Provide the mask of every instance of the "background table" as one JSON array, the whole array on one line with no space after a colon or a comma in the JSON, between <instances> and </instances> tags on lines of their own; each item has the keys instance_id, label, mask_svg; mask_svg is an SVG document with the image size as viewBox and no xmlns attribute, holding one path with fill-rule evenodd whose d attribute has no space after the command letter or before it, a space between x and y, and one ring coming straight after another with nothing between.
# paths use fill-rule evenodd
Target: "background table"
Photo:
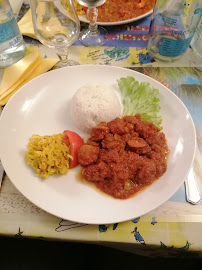
<instances>
[{"instance_id":1,"label":"background table","mask_svg":"<svg viewBox=\"0 0 202 270\"><path fill-rule=\"evenodd\" d=\"M139 254L150 256L173 256L177 257L190 256L197 257L202 255L202 204L194 206L186 202L185 189L183 184L170 200L148 214L136 219L117 224L104 224L94 225L80 224L60 219L49 214L40 209L27 200L13 185L6 175L0 192L0 234L19 237L32 237L48 239L55 239L71 241L81 241L97 243L113 246ZM190 48L183 58L173 63L164 63L156 61L149 56L146 49L146 42L142 40L140 28L147 32L151 16L142 20L121 28L108 28L108 32L114 35L114 40L102 47L92 47L88 48L81 46L78 42L70 48L69 58L75 61L79 64L98 64L113 65L130 68L154 78L168 87L183 101L189 110L195 123L200 144L198 150L197 160L201 164L202 141L201 143L202 125L201 117L202 115L202 64L200 59L198 59ZM35 40L24 37L28 46L37 46L44 57L55 55L54 51L45 47ZM121 44L119 39L115 39L116 35L124 34L126 30L130 36L131 26L133 26L133 32L138 31L140 38L132 42L127 41ZM14 10L17 14L20 10L19 7L22 1L10 1L14 3ZM20 16L28 9L27 4L22 6Z\"/></svg>"}]
</instances>

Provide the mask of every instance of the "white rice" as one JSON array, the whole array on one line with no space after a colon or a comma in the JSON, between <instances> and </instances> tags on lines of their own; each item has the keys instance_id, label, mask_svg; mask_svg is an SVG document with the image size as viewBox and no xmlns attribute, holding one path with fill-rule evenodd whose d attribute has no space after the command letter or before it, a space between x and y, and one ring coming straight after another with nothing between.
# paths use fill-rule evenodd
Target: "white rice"
<instances>
[{"instance_id":1,"label":"white rice","mask_svg":"<svg viewBox=\"0 0 202 270\"><path fill-rule=\"evenodd\" d=\"M117 117L120 117L122 114L122 106L116 93L114 89L111 87L101 83L101 84L90 83L80 88L79 88L72 98L71 107L71 114L74 122L82 131L86 132L90 132L91 129L101 122L104 121L108 122L112 120Z\"/></svg>"}]
</instances>

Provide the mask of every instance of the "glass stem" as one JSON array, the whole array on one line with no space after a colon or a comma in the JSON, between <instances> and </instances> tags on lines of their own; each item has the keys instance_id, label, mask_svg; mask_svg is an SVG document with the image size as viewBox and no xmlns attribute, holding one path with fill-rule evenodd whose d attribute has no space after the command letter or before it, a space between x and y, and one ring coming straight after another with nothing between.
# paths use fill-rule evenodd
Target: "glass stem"
<instances>
[{"instance_id":1,"label":"glass stem","mask_svg":"<svg viewBox=\"0 0 202 270\"><path fill-rule=\"evenodd\" d=\"M68 48L56 48L56 52L60 60L60 65L61 67L66 66L68 66Z\"/></svg>"},{"instance_id":2,"label":"glass stem","mask_svg":"<svg viewBox=\"0 0 202 270\"><path fill-rule=\"evenodd\" d=\"M89 28L91 35L97 35L99 31L98 32L98 27L96 22L97 22L98 11L96 7L89 7L87 11L87 16L89 19L90 25L89 23Z\"/></svg>"}]
</instances>

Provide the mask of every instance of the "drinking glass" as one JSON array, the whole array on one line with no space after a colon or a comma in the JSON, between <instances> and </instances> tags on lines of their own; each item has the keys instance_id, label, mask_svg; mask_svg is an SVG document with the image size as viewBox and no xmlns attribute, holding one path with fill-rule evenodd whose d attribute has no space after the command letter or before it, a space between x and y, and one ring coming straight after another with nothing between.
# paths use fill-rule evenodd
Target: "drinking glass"
<instances>
[{"instance_id":1,"label":"drinking glass","mask_svg":"<svg viewBox=\"0 0 202 270\"><path fill-rule=\"evenodd\" d=\"M71 65L75 65L73 61L68 60L68 47L74 43L77 39L79 35L80 29L80 23L74 4L74 0L30 0L30 8L31 6L33 24L35 33L40 42L45 45L56 50L56 52L60 59L60 67Z\"/></svg>"},{"instance_id":2,"label":"drinking glass","mask_svg":"<svg viewBox=\"0 0 202 270\"><path fill-rule=\"evenodd\" d=\"M97 7L105 3L106 0L76 0L79 4L84 6L87 7L88 7L87 12L87 14L86 14L89 21L89 27L83 31L81 32L79 40L85 46L99 46L104 44L107 40L105 37L105 36L107 32L103 27L99 27L98 29L97 21L98 11Z\"/></svg>"}]
</instances>

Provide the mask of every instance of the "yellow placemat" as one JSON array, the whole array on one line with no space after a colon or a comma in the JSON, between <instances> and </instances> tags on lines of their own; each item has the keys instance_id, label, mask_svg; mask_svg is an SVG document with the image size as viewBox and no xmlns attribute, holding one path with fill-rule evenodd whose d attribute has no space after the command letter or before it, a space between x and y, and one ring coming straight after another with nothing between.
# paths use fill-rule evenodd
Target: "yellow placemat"
<instances>
[{"instance_id":1,"label":"yellow placemat","mask_svg":"<svg viewBox=\"0 0 202 270\"><path fill-rule=\"evenodd\" d=\"M32 21L32 16L30 8L26 13L21 19L18 23L18 25L22 34L23 35L28 36L32 38L37 39L36 35L35 34Z\"/></svg>"},{"instance_id":2,"label":"yellow placemat","mask_svg":"<svg viewBox=\"0 0 202 270\"><path fill-rule=\"evenodd\" d=\"M58 58L42 58L39 52L38 48L35 48L31 47L26 49L25 57L23 58L13 65L5 69L0 87L0 105L5 105L7 101L11 98L14 93L16 92L26 83L37 76L46 72L50 69L59 61Z\"/></svg>"}]
</instances>

